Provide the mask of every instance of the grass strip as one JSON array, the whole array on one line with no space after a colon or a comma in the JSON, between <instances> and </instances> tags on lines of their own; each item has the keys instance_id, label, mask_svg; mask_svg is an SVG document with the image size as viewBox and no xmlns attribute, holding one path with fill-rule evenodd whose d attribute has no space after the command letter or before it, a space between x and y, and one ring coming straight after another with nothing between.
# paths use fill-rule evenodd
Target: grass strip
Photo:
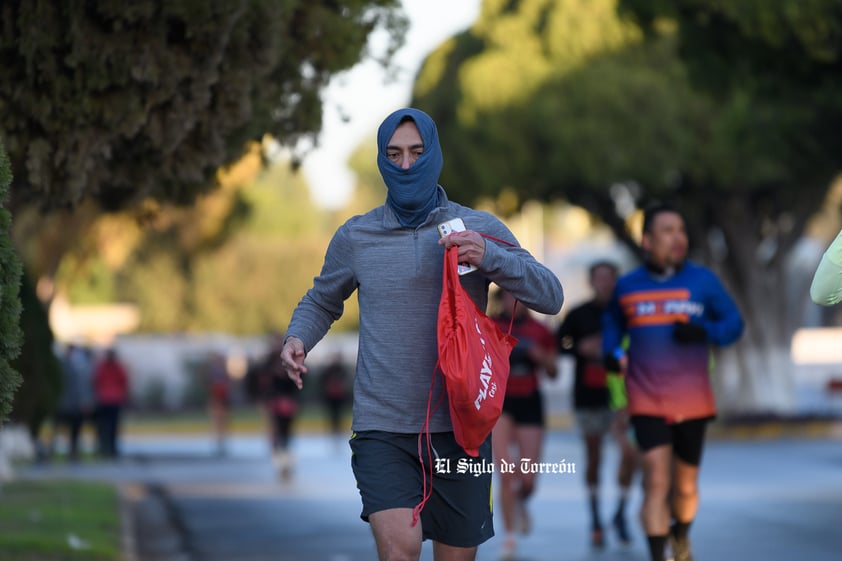
<instances>
[{"instance_id":1,"label":"grass strip","mask_svg":"<svg viewBox=\"0 0 842 561\"><path fill-rule=\"evenodd\" d=\"M42 481L32 480L11 482L0 487L0 549L3 561L118 561L121 557L121 535L118 491L110 484L70 481Z\"/></svg>"}]
</instances>

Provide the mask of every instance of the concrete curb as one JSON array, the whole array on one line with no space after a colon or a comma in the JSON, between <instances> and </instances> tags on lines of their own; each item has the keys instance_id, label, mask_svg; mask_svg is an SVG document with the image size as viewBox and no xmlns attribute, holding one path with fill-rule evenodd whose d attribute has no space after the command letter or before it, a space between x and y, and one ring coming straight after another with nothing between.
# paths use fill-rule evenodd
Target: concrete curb
<instances>
[{"instance_id":1,"label":"concrete curb","mask_svg":"<svg viewBox=\"0 0 842 561\"><path fill-rule=\"evenodd\" d=\"M126 538L124 554L129 561L193 561L194 556L191 550L187 529L168 492L161 483L132 483L124 485L128 517L128 525L131 536Z\"/></svg>"},{"instance_id":2,"label":"concrete curb","mask_svg":"<svg viewBox=\"0 0 842 561\"><path fill-rule=\"evenodd\" d=\"M122 556L122 561L139 561L135 539L136 525L134 514L134 504L137 500L138 489L136 484L123 484L118 486L118 491L120 503L121 534Z\"/></svg>"}]
</instances>

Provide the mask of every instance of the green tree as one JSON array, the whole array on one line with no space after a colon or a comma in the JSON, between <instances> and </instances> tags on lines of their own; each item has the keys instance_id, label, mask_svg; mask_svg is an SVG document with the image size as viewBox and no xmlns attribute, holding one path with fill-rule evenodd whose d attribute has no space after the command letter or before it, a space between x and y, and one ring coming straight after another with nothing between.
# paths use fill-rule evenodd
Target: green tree
<instances>
[{"instance_id":1,"label":"green tree","mask_svg":"<svg viewBox=\"0 0 842 561\"><path fill-rule=\"evenodd\" d=\"M0 426L5 421L10 410L14 393L21 382L20 374L14 367L12 363L19 353L22 342L22 334L19 323L21 312L21 306L19 296L22 269L20 261L16 253L10 236L11 214L5 207L8 197L12 176L8 158L2 143L0 143Z\"/></svg>"},{"instance_id":2,"label":"green tree","mask_svg":"<svg viewBox=\"0 0 842 561\"><path fill-rule=\"evenodd\" d=\"M146 0L126 8L123 2L103 0L96 2L5 2L0 9L0 50L5 60L0 72L0 115L15 174L11 203L16 210L15 239L30 273L43 287L52 283L54 275L91 277L88 270L96 268L105 280L101 251L138 242L138 228L129 222L137 217L145 224L165 203L192 203L198 195L217 189L233 163L252 156L255 139L271 138L294 149L293 164L316 139L321 121L320 91L330 78L365 57L378 57L386 65L402 42L406 23L397 0L342 0L338 2L274 1L270 0L165 2ZM376 27L389 33L385 45L375 52L366 48L368 37ZM130 213L109 222L108 236L103 236L101 210L130 209ZM101 282L86 288L89 298L113 289ZM115 258L105 257L108 268L114 269ZM71 246L75 255L63 259Z\"/></svg>"},{"instance_id":3,"label":"green tree","mask_svg":"<svg viewBox=\"0 0 842 561\"><path fill-rule=\"evenodd\" d=\"M267 134L292 147L317 135L321 121L321 90L333 75L354 65L364 55L369 34L379 26L390 33L383 57L387 60L401 43L406 24L396 0L347 0L329 1L295 0L187 0L176 2L145 0L128 4L118 0L33 2L17 0L2 3L0 35L0 111L7 148L16 175L12 191L15 206L31 200L43 207L74 205L91 196L107 209L120 208L147 198L185 203L213 186L216 169L238 159L249 141Z\"/></svg>"},{"instance_id":4,"label":"green tree","mask_svg":"<svg viewBox=\"0 0 842 561\"><path fill-rule=\"evenodd\" d=\"M192 248L171 241L172 235L193 222L189 217L174 224L174 228L146 247L162 256L169 255L170 265L177 268L174 274L161 277L184 283L181 296L162 294L157 290L143 289L142 275L122 291L123 298L139 297L150 299L142 302L145 330L225 331L243 334L257 334L284 328L294 307L319 269L321 256L327 243L327 231L330 227L310 199L308 187L302 176L291 172L287 162L281 161L271 166L252 183L237 191L243 214L241 226L223 245ZM178 325L155 323L155 316L146 317L149 306L162 310L177 309ZM146 270L143 258L123 271L127 275ZM248 279L248 290L243 289L243 278Z\"/></svg>"},{"instance_id":5,"label":"green tree","mask_svg":"<svg viewBox=\"0 0 842 561\"><path fill-rule=\"evenodd\" d=\"M139 238L117 243L118 247L110 252L112 226L97 223L92 229L97 234L66 256L56 277L58 289L68 294L72 303L134 302L141 312L141 330L150 332L219 331L241 334L259 334L284 328L294 308L318 272L325 249L335 228L355 210L326 212L315 207L303 176L292 171L287 160L278 161L258 174L259 154L254 152L255 161L244 161L230 170L232 176L220 178L221 189L199 197L192 208L161 206ZM356 327L355 301L337 328L342 329ZM244 290L243 279L248 279L248 289ZM119 222L130 221L128 213Z\"/></svg>"},{"instance_id":6,"label":"green tree","mask_svg":"<svg viewBox=\"0 0 842 561\"><path fill-rule=\"evenodd\" d=\"M220 174L218 190L198 197L192 208L156 205L144 228L139 228L137 212L113 213L96 218L79 245L64 256L56 277L56 290L66 295L72 304L99 304L130 301L138 305L142 320L141 331L221 331L243 334L257 334L284 328L295 306L318 272L331 235L343 221L383 203L386 190L376 166L376 143L373 137L362 143L352 156L352 165L359 177L354 196L344 209L327 211L316 206L303 176L292 172L286 159L262 169L260 146L254 145L249 155ZM356 329L358 320L356 300L350 299L336 330ZM36 255L43 254L43 243L32 246ZM242 278L249 279L248 290L243 290ZM55 227L66 226L66 221L56 221Z\"/></svg>"},{"instance_id":7,"label":"green tree","mask_svg":"<svg viewBox=\"0 0 842 561\"><path fill-rule=\"evenodd\" d=\"M294 150L296 160L315 140L321 125L321 91L330 78L369 55L366 41L376 27L389 34L383 51L372 53L387 65L395 49L401 45L406 24L397 0L186 0L175 2L149 0L127 3L116 0L30 2L15 0L0 3L0 119L3 123L0 135L6 144L15 175L9 207L25 219L15 227L17 243L39 288L50 284L69 248L83 241L81 252L63 265L65 276L83 275L86 270L96 270L99 281L86 287L86 299L119 290L109 273L115 261L126 261L139 243L136 227L118 232L123 249L116 256L95 254L104 232L90 229L104 211L130 208L147 219L165 203L187 204L217 186L218 169L238 160L252 143L268 135ZM200 232L201 238L218 244L222 238ZM161 277L152 276L149 281L154 287ZM40 211L61 209L44 216Z\"/></svg>"},{"instance_id":8,"label":"green tree","mask_svg":"<svg viewBox=\"0 0 842 561\"><path fill-rule=\"evenodd\" d=\"M24 274L20 297L23 305L23 310L20 321L25 336L20 354L12 364L22 374L23 382L15 397L10 418L14 421L25 425L36 442L43 423L53 414L61 389L61 375L59 361L54 351L54 338L50 329L45 306L38 298L30 277Z\"/></svg>"},{"instance_id":9,"label":"green tree","mask_svg":"<svg viewBox=\"0 0 842 561\"><path fill-rule=\"evenodd\" d=\"M790 398L789 341L805 296L792 290L786 263L810 216L817 210L840 161L838 152L840 128L838 60L825 49L793 47L787 39L776 47L753 38L753 27L725 26L690 26L667 11L641 25L617 13L615 2L523 2L486 1L481 19L470 31L444 44L427 60L416 82L415 103L438 119L446 155L459 150L458 165L446 165L442 181L455 196L468 200L514 190L522 200L564 198L598 215L632 248L638 233L628 230L633 211L654 199L674 200L686 212L697 256L719 271L735 294L749 323L745 339L733 354L741 392L733 392L745 407L786 409ZM757 26L768 19L794 36L796 25L783 15L795 2L675 2L688 22L705 22L703 5L722 12L735 12ZM526 43L546 46L532 55L547 59L550 69L530 70L530 78L514 73L528 93L509 93L490 103L479 94L498 80L512 80L501 60L517 54ZM827 2L805 4L797 19L838 29L842 20ZM602 21L595 29L568 29L563 50L549 49L561 21ZM798 70L774 73L762 65L784 54ZM723 79L715 69L731 68ZM736 56L743 48L753 56ZM523 68L542 67L533 61Z\"/></svg>"}]
</instances>

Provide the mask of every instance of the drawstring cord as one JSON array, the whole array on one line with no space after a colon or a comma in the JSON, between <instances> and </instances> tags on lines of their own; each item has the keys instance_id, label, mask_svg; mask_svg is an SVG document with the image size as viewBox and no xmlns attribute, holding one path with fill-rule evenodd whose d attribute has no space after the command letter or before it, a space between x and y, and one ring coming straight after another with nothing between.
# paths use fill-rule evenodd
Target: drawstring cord
<instances>
[{"instance_id":1,"label":"drawstring cord","mask_svg":"<svg viewBox=\"0 0 842 561\"><path fill-rule=\"evenodd\" d=\"M413 509L412 524L413 528L417 523L422 510L432 495L432 486L434 474L434 468L432 452L436 453L438 459L438 454L432 445L429 427L431 418L442 402L444 395L444 391L440 392L438 399L433 407L432 402L436 376L440 371L440 358L436 363L431 381L424 424L418 438L418 451L419 459L422 469L422 499ZM484 233L479 233L482 237L513 247L517 245ZM511 335L514 322L515 311L518 303L516 299L512 314L508 334ZM429 466L429 487L427 483L428 475L427 465L424 460L424 444L426 444L427 459Z\"/></svg>"},{"instance_id":2,"label":"drawstring cord","mask_svg":"<svg viewBox=\"0 0 842 561\"><path fill-rule=\"evenodd\" d=\"M438 453L432 445L429 427L431 418L442 402L444 395L444 391L440 392L435 405L431 407L433 396L436 374L439 370L440 365L440 361L437 361L431 381L424 425L418 437L418 454L422 469L422 478L423 482L422 491L422 499L413 509L412 527L415 526L426 503L432 495L432 482L434 470L432 452L435 452L438 459ZM430 483L428 488L427 481L427 464L425 464L423 453L423 443L426 443L427 458L429 463L429 475Z\"/></svg>"}]
</instances>

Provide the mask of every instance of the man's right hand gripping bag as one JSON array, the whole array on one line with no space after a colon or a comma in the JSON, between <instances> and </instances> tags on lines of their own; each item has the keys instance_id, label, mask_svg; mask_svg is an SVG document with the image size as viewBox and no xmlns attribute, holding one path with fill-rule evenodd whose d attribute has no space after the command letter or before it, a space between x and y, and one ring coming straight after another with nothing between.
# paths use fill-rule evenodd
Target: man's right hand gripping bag
<instances>
[{"instance_id":1,"label":"man's right hand gripping bag","mask_svg":"<svg viewBox=\"0 0 842 561\"><path fill-rule=\"evenodd\" d=\"M491 432L501 414L510 367L509 357L512 350L517 343L517 339L499 329L495 323L480 310L462 286L457 271L457 246L445 250L442 292L439 308L437 333L439 357L439 366L444 376L455 438L469 456L478 457L478 449Z\"/></svg>"}]
</instances>

